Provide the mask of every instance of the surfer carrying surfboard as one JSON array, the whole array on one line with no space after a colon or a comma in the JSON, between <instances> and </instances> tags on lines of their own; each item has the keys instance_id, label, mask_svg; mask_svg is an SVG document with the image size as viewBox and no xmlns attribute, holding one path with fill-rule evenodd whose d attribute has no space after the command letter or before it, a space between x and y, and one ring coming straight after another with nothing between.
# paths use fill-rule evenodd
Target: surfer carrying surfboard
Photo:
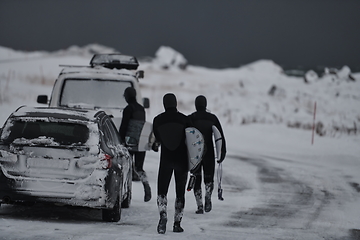
<instances>
[{"instance_id":1,"label":"surfer carrying surfboard","mask_svg":"<svg viewBox=\"0 0 360 240\"><path fill-rule=\"evenodd\" d=\"M173 232L183 232L183 229L180 225L183 216L183 212L185 204L185 195L188 172L188 163L187 148L185 142L185 128L191 126L188 117L177 111L177 101L175 95L170 93L164 95L163 100L165 111L154 118L153 123L153 131L157 142L159 142L161 146L160 160L157 183L158 191L157 202L160 218L157 230L159 234L164 234L166 231L167 217L167 195L173 172L175 177L175 190L176 194Z\"/></svg>"},{"instance_id":2,"label":"surfer carrying surfboard","mask_svg":"<svg viewBox=\"0 0 360 240\"><path fill-rule=\"evenodd\" d=\"M132 87L127 87L124 92L124 97L128 104L123 111L122 121L119 130L120 137L123 143L129 148L129 152L134 159L135 164L135 168L133 173L137 174L144 187L144 201L147 202L151 200L151 189L149 183L147 179L146 173L143 168L145 157L145 151L139 151L138 146L138 141L143 127L145 123L145 111L144 107L137 102L136 97L136 90Z\"/></svg>"},{"instance_id":3,"label":"surfer carrying surfboard","mask_svg":"<svg viewBox=\"0 0 360 240\"><path fill-rule=\"evenodd\" d=\"M190 119L194 127L198 129L203 135L204 140L207 151L203 154L202 160L199 166L194 173L196 177L194 188L194 194L198 208L196 212L198 214L203 214L205 209L206 212L210 212L212 208L211 196L214 188L215 160L214 148L213 139L213 125L220 131L222 141L221 148L221 152L219 158L216 162L220 163L224 160L226 153L226 147L224 134L220 123L217 117L213 114L206 111L207 103L207 99L202 95L196 97L195 102L196 111L189 116ZM202 190L201 186L202 178L202 170L204 175L205 193L205 208L204 207L202 199Z\"/></svg>"}]
</instances>

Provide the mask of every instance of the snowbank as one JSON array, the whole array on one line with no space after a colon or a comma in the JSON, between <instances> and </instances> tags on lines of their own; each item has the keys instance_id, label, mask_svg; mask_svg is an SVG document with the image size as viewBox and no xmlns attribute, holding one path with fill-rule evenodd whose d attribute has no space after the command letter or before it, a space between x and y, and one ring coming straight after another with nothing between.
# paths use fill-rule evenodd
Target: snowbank
<instances>
[{"instance_id":1,"label":"snowbank","mask_svg":"<svg viewBox=\"0 0 360 240\"><path fill-rule=\"evenodd\" d=\"M184 56L169 47L160 47L152 61L140 63L140 69L145 70L145 78L140 83L143 91L142 95L151 99L151 107L147 112L149 121L162 110L162 96L168 92L174 92L178 98L179 110L187 114L194 111L194 100L197 95L202 94L208 98L208 109L217 115L224 124L236 126L244 124L260 123L265 124L280 124L293 127L311 130L313 125L315 105L316 102L316 130L319 135L359 134L358 128L360 124L360 74L354 73L346 66L335 73L329 71L320 76L312 76L311 80L306 83L302 77L287 76L281 67L271 60L261 60L236 68L222 69L218 70L188 65ZM52 86L61 69L60 64L81 65L88 65L93 53L104 52L114 52L114 49L95 44L82 47L73 46L68 49L51 53L41 52L22 52L0 47L0 106L2 113L0 121L4 122L8 114L20 105L36 105L36 97L40 94L50 95Z\"/></svg>"},{"instance_id":2,"label":"snowbank","mask_svg":"<svg viewBox=\"0 0 360 240\"><path fill-rule=\"evenodd\" d=\"M159 68L163 69L176 68L180 69L185 70L187 66L187 61L183 55L170 47L166 46L162 46L155 52L155 57L152 62L152 65Z\"/></svg>"}]
</instances>

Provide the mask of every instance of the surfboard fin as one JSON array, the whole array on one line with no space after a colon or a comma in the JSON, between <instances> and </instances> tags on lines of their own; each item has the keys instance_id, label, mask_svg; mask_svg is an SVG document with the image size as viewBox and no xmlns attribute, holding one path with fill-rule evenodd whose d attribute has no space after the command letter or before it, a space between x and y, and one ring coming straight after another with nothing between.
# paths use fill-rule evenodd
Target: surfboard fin
<instances>
[{"instance_id":1,"label":"surfboard fin","mask_svg":"<svg viewBox=\"0 0 360 240\"><path fill-rule=\"evenodd\" d=\"M188 183L187 190L187 191L191 191L193 188L195 183L196 177L195 175L191 175Z\"/></svg>"},{"instance_id":2,"label":"surfboard fin","mask_svg":"<svg viewBox=\"0 0 360 240\"><path fill-rule=\"evenodd\" d=\"M225 200L224 199L222 195L223 191L224 190L220 187L219 189L218 187L218 199L221 201Z\"/></svg>"}]
</instances>

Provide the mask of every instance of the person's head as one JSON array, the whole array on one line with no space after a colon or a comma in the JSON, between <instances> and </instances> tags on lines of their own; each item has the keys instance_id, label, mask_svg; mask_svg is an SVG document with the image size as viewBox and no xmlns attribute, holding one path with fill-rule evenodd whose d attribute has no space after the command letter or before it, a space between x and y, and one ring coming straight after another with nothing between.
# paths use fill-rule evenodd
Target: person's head
<instances>
[{"instance_id":1,"label":"person's head","mask_svg":"<svg viewBox=\"0 0 360 240\"><path fill-rule=\"evenodd\" d=\"M172 109L176 109L177 105L177 101L176 96L172 93L168 93L164 95L163 99L163 103L165 110Z\"/></svg>"},{"instance_id":2,"label":"person's head","mask_svg":"<svg viewBox=\"0 0 360 240\"><path fill-rule=\"evenodd\" d=\"M196 97L195 102L195 106L197 111L201 111L206 110L207 105L207 101L205 96L201 95L200 95Z\"/></svg>"},{"instance_id":3,"label":"person's head","mask_svg":"<svg viewBox=\"0 0 360 240\"><path fill-rule=\"evenodd\" d=\"M136 91L133 87L129 87L125 89L124 93L124 97L125 99L128 103L132 101L136 101Z\"/></svg>"}]
</instances>

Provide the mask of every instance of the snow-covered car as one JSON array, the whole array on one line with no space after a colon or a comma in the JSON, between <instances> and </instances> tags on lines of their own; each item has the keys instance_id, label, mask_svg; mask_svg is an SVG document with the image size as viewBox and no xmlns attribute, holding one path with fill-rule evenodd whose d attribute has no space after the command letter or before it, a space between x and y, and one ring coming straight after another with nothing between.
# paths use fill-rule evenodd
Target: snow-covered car
<instances>
[{"instance_id":1,"label":"snow-covered car","mask_svg":"<svg viewBox=\"0 0 360 240\"><path fill-rule=\"evenodd\" d=\"M64 66L54 84L50 100L47 95L38 95L37 103L47 104L51 107L78 108L81 109L102 109L108 114L113 116L113 121L118 129L121 123L122 111L127 105L126 101L123 95L124 91L127 87L134 87L137 92L137 101L147 109L150 104L148 98L142 98L141 90L139 84L139 78L143 78L145 72L141 71L136 71L139 65L136 57L119 54L95 54L90 62L90 66Z\"/></svg>"},{"instance_id":2,"label":"snow-covered car","mask_svg":"<svg viewBox=\"0 0 360 240\"><path fill-rule=\"evenodd\" d=\"M107 221L119 221L121 217L121 207L127 208L130 204L132 193L132 162L128 150L121 144L117 130L111 118L103 111L48 108L21 107L10 115L0 132L0 203L13 204L27 202L43 202L102 209L102 220Z\"/></svg>"}]
</instances>

